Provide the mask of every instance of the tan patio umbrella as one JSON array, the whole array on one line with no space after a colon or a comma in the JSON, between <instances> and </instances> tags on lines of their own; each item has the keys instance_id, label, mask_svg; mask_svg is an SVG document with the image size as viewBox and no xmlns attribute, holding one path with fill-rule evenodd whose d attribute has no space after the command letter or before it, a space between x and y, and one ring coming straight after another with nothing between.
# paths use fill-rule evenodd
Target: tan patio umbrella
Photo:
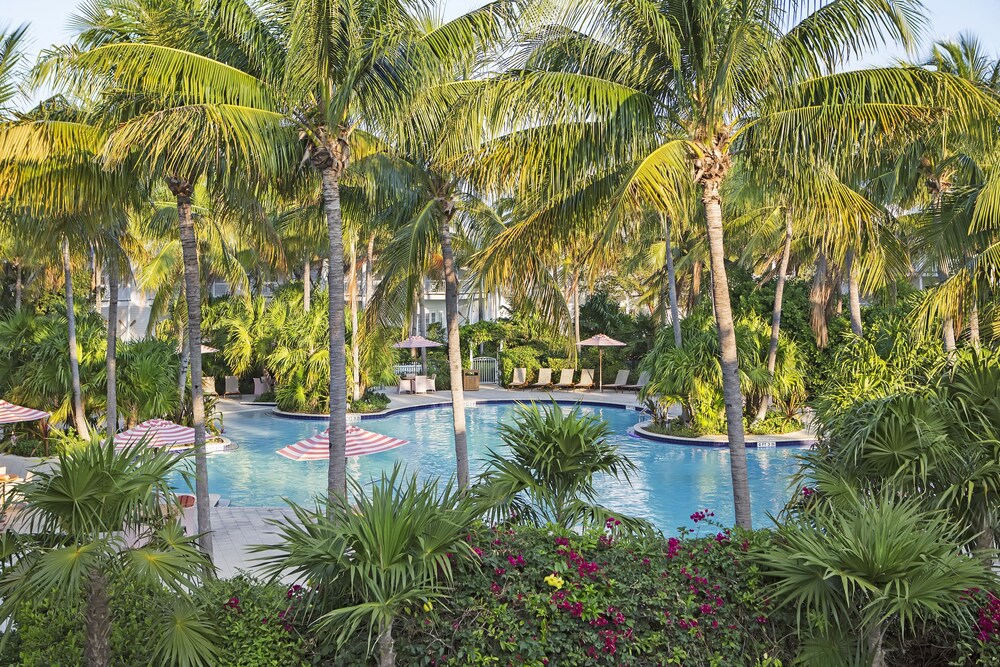
<instances>
[{"instance_id":1,"label":"tan patio umbrella","mask_svg":"<svg viewBox=\"0 0 1000 667\"><path fill-rule=\"evenodd\" d=\"M603 391L603 347L617 347L626 346L627 344L611 338L603 334L598 334L579 343L580 346L597 346L599 349L599 391Z\"/></svg>"},{"instance_id":2,"label":"tan patio umbrella","mask_svg":"<svg viewBox=\"0 0 1000 667\"><path fill-rule=\"evenodd\" d=\"M443 347L442 343L435 342L418 335L413 335L402 341L393 344L393 348L414 350L428 348ZM426 373L426 367L424 367L422 372Z\"/></svg>"}]
</instances>

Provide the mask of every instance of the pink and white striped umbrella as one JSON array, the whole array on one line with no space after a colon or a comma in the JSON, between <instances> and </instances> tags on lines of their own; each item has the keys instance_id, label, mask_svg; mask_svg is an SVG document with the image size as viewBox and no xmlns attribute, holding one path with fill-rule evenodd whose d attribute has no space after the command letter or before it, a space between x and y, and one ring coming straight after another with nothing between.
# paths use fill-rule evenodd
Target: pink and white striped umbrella
<instances>
[{"instance_id":1,"label":"pink and white striped umbrella","mask_svg":"<svg viewBox=\"0 0 1000 667\"><path fill-rule=\"evenodd\" d=\"M34 421L49 418L49 413L42 411L16 405L0 399L0 424L5 424Z\"/></svg>"},{"instance_id":2,"label":"pink and white striped umbrella","mask_svg":"<svg viewBox=\"0 0 1000 667\"><path fill-rule=\"evenodd\" d=\"M347 432L346 457L353 457L382 452L407 444L408 441L370 432L354 426L348 425ZM329 458L329 428L316 435L276 451L278 454L293 460L323 460Z\"/></svg>"},{"instance_id":3,"label":"pink and white striped umbrella","mask_svg":"<svg viewBox=\"0 0 1000 667\"><path fill-rule=\"evenodd\" d=\"M195 440L195 432L193 428L179 425L167 420L159 419L153 419L141 423L134 427L116 435L114 440L117 447L123 447L137 444L141 441L152 447L164 447L169 449L192 446Z\"/></svg>"}]
</instances>

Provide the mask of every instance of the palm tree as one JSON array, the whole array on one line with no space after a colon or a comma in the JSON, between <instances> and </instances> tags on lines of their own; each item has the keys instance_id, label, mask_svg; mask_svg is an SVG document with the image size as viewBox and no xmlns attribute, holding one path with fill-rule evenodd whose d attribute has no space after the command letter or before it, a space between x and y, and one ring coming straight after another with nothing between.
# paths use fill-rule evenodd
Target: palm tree
<instances>
[{"instance_id":1,"label":"palm tree","mask_svg":"<svg viewBox=\"0 0 1000 667\"><path fill-rule=\"evenodd\" d=\"M637 201L672 214L684 209L683 197L693 177L704 212L724 386L737 525L751 526L736 339L726 273L722 196L736 154L762 168L775 156L799 153L820 157L835 156L835 167L867 157L875 146L862 139L909 128L944 107L977 115L991 104L954 78L918 69L886 69L827 74L845 61L890 38L911 45L920 20L916 4L829 3L815 9L803 2L724 0L675 0L652 7L633 0L602 0L575 5L537 37L517 61L521 66L505 75L444 93L450 125L442 152L469 172L472 182L484 188L509 189L511 182L536 203L533 224L524 225L498 244L526 243L588 230L581 211L608 211L599 220L617 224L629 203Z\"/></svg>"},{"instance_id":2,"label":"palm tree","mask_svg":"<svg viewBox=\"0 0 1000 667\"><path fill-rule=\"evenodd\" d=\"M184 455L158 452L142 444L118 451L110 439L59 455L59 465L50 471L35 470L35 478L21 486L22 506L16 518L29 530L3 533L1 559L8 564L0 581L0 616L9 621L24 602L52 595L83 597L87 664L91 667L105 667L113 663L110 644L112 582L126 581L170 589L176 597L176 608L159 610L166 622L160 626L157 647L159 656L169 662L178 660L191 665L211 665L217 653L210 627L198 618L189 600L189 592L199 585L200 576L210 565L195 547L195 538L185 536L176 518L165 519L162 502L175 498L166 478ZM180 508L171 500L168 506L175 517Z\"/></svg>"}]
</instances>

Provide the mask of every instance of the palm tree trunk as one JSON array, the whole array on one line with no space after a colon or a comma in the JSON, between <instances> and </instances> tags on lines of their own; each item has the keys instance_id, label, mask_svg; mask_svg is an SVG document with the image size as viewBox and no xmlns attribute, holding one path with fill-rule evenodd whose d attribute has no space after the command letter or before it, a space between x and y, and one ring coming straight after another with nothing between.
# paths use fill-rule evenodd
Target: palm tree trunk
<instances>
[{"instance_id":1,"label":"palm tree trunk","mask_svg":"<svg viewBox=\"0 0 1000 667\"><path fill-rule=\"evenodd\" d=\"M335 165L325 166L322 172L323 197L327 220L329 249L327 282L328 286L328 310L330 345L329 354L330 377L329 404L330 461L328 471L328 511L332 513L333 504L339 496L346 498L346 421L347 398L345 313L343 224L339 186L339 174Z\"/></svg>"},{"instance_id":2,"label":"palm tree trunk","mask_svg":"<svg viewBox=\"0 0 1000 667\"><path fill-rule=\"evenodd\" d=\"M303 288L304 308L305 312L309 312L311 303L311 258L307 258L304 263L303 278L304 283Z\"/></svg>"},{"instance_id":3,"label":"palm tree trunk","mask_svg":"<svg viewBox=\"0 0 1000 667\"><path fill-rule=\"evenodd\" d=\"M89 432L83 408L76 329L71 260L68 236L64 236L62 243L62 253L65 283L68 330L68 343L71 374L73 413L75 428L80 436L86 438Z\"/></svg>"},{"instance_id":4,"label":"palm tree trunk","mask_svg":"<svg viewBox=\"0 0 1000 667\"><path fill-rule=\"evenodd\" d=\"M847 275L848 279L849 305L849 313L852 332L859 337L863 336L863 328L861 316L860 295L860 290L856 267L855 266L855 252L851 250L847 252L845 260L844 271Z\"/></svg>"},{"instance_id":5,"label":"palm tree trunk","mask_svg":"<svg viewBox=\"0 0 1000 667\"><path fill-rule=\"evenodd\" d=\"M176 198L183 263L187 318L187 337L191 379L192 420L195 433L194 453L195 457L195 489L199 544L203 552L211 559L213 552L207 464L205 412L202 378L201 331L201 289L196 236L191 208L192 184L184 178L170 178L167 183Z\"/></svg>"},{"instance_id":6,"label":"palm tree trunk","mask_svg":"<svg viewBox=\"0 0 1000 667\"><path fill-rule=\"evenodd\" d=\"M461 355L458 315L458 305L459 283L452 247L450 224L452 212L448 211L441 219L439 232L442 254L445 283L445 297L448 351L454 427L458 485L460 489L466 489L469 484L469 469Z\"/></svg>"},{"instance_id":7,"label":"palm tree trunk","mask_svg":"<svg viewBox=\"0 0 1000 667\"><path fill-rule=\"evenodd\" d=\"M108 258L108 318L106 362L107 388L106 428L108 437L112 437L117 431L117 413L116 358L119 283L118 264L117 257L112 250Z\"/></svg>"},{"instance_id":8,"label":"palm tree trunk","mask_svg":"<svg viewBox=\"0 0 1000 667\"><path fill-rule=\"evenodd\" d=\"M866 638L868 653L871 660L871 667L886 667L886 659L883 644L883 629L881 624L875 624L868 632Z\"/></svg>"},{"instance_id":9,"label":"palm tree trunk","mask_svg":"<svg viewBox=\"0 0 1000 667\"><path fill-rule=\"evenodd\" d=\"M768 377L773 381L776 364L776 360L779 342L783 295L791 250L793 229L791 213L786 210L786 224L784 244L777 279L772 316L772 323L767 363ZM766 392L756 415L757 420L764 419L772 401L771 392Z\"/></svg>"},{"instance_id":10,"label":"palm tree trunk","mask_svg":"<svg viewBox=\"0 0 1000 667\"><path fill-rule=\"evenodd\" d=\"M395 663L396 655L392 630L393 623L390 621L382 625L378 641L379 645L379 667L395 667Z\"/></svg>"},{"instance_id":11,"label":"palm tree trunk","mask_svg":"<svg viewBox=\"0 0 1000 667\"><path fill-rule=\"evenodd\" d=\"M182 412L186 389L187 374L190 358L190 349L187 343L187 331L182 329L180 336L180 355L178 379L178 394L179 398L178 409L178 414Z\"/></svg>"},{"instance_id":12,"label":"palm tree trunk","mask_svg":"<svg viewBox=\"0 0 1000 667\"><path fill-rule=\"evenodd\" d=\"M374 286L374 246L376 237L373 232L369 237L367 246L365 278L365 309L370 304L373 296Z\"/></svg>"},{"instance_id":13,"label":"palm tree trunk","mask_svg":"<svg viewBox=\"0 0 1000 667\"><path fill-rule=\"evenodd\" d=\"M14 307L15 311L20 311L22 304L23 282L22 274L23 270L20 261L16 261L15 266L15 298Z\"/></svg>"},{"instance_id":14,"label":"palm tree trunk","mask_svg":"<svg viewBox=\"0 0 1000 667\"><path fill-rule=\"evenodd\" d=\"M680 321L679 309L677 301L677 285L675 268L672 254L671 239L671 224L668 216L664 215L663 219L665 224L664 236L665 242L665 262L668 280L668 296L670 311L671 323L673 331L675 346L679 349L682 345L682 339Z\"/></svg>"},{"instance_id":15,"label":"palm tree trunk","mask_svg":"<svg viewBox=\"0 0 1000 667\"><path fill-rule=\"evenodd\" d=\"M692 273L689 300L688 311L689 313L695 306L701 293L701 287L703 263L702 260L695 260L692 265Z\"/></svg>"},{"instance_id":16,"label":"palm tree trunk","mask_svg":"<svg viewBox=\"0 0 1000 667\"><path fill-rule=\"evenodd\" d=\"M352 373L352 392L353 400L358 401L361 397L360 348L359 317L358 308L358 281L356 241L352 238L350 252L350 267L348 281L352 331L351 344L351 351L353 368Z\"/></svg>"},{"instance_id":17,"label":"palm tree trunk","mask_svg":"<svg viewBox=\"0 0 1000 667\"><path fill-rule=\"evenodd\" d=\"M84 582L85 590L85 624L86 629L85 656L88 667L107 667L110 663L110 642L111 620L106 581L101 573L95 570L90 570L87 574Z\"/></svg>"},{"instance_id":18,"label":"palm tree trunk","mask_svg":"<svg viewBox=\"0 0 1000 667\"><path fill-rule=\"evenodd\" d=\"M747 529L752 528L750 492L749 488L743 415L743 399L740 387L736 337L725 264L725 256L720 188L722 182L721 178L706 180L703 184L702 198L705 207L708 239L710 252L710 266L719 344L731 470L734 498L735 522L737 526Z\"/></svg>"},{"instance_id":19,"label":"palm tree trunk","mask_svg":"<svg viewBox=\"0 0 1000 667\"><path fill-rule=\"evenodd\" d=\"M579 352L581 336L580 335L580 306L579 302L580 296L580 283L581 277L579 271L574 271L571 288L573 305L574 346L574 351Z\"/></svg>"},{"instance_id":20,"label":"palm tree trunk","mask_svg":"<svg viewBox=\"0 0 1000 667\"><path fill-rule=\"evenodd\" d=\"M809 297L810 305L810 323L818 348L823 349L828 345L829 337L827 315L827 304L830 294L828 278L828 266L826 255L821 252L817 255L815 271Z\"/></svg>"},{"instance_id":21,"label":"palm tree trunk","mask_svg":"<svg viewBox=\"0 0 1000 667\"><path fill-rule=\"evenodd\" d=\"M944 316L942 325L943 329L943 343L944 349L949 358L953 357L956 350L956 340L955 323L954 318L950 312ZM939 283L943 283L949 278L949 268L947 260L943 258L939 260L938 269L938 273Z\"/></svg>"},{"instance_id":22,"label":"palm tree trunk","mask_svg":"<svg viewBox=\"0 0 1000 667\"><path fill-rule=\"evenodd\" d=\"M970 322L969 326L970 330L970 344L975 350L979 350L981 342L980 333L979 313L978 304L974 297L970 314Z\"/></svg>"},{"instance_id":23,"label":"palm tree trunk","mask_svg":"<svg viewBox=\"0 0 1000 667\"><path fill-rule=\"evenodd\" d=\"M427 319L425 309L425 298L427 291L427 280L424 276L417 285L417 315L418 319L417 328L417 334L426 338L427 334ZM419 351L423 373L427 373L427 349L422 347Z\"/></svg>"}]
</instances>

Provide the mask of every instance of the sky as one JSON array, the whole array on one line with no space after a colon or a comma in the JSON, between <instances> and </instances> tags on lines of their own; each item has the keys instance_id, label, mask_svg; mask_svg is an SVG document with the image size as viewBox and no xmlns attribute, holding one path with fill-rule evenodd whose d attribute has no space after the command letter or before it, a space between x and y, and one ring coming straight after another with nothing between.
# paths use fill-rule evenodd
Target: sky
<instances>
[{"instance_id":1,"label":"sky","mask_svg":"<svg viewBox=\"0 0 1000 667\"><path fill-rule=\"evenodd\" d=\"M957 36L960 32L971 31L977 34L989 52L1000 53L1000 0L923 0L930 16L929 35L931 39L943 39ZM0 26L12 27L26 23L30 24L30 37L29 50L33 58L38 51L52 44L66 41L70 36L67 26L69 17L74 13L79 0L0 0ZM445 0L442 4L445 16L451 17L486 3L482 0ZM893 58L905 56L901 50L888 48L866 59L865 64L876 65L889 63Z\"/></svg>"}]
</instances>

